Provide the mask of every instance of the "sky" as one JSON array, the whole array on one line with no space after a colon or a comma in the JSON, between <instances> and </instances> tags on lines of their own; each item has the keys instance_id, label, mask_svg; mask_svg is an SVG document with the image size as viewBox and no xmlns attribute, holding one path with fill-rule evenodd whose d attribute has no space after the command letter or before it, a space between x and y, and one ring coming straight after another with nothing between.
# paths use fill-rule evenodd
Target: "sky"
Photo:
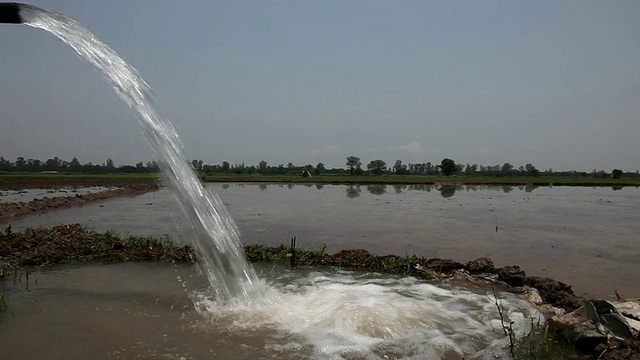
<instances>
[{"instance_id":1,"label":"sky","mask_svg":"<svg viewBox=\"0 0 640 360\"><path fill-rule=\"evenodd\" d=\"M157 109L163 117L170 119L180 134L187 157L211 164L233 163L257 164L263 160L274 166L291 162L299 165L324 163L326 167L345 167L346 156L359 156L364 164L379 158L391 165L398 159L406 163L438 162L447 156L459 163L533 165L542 170L640 170L640 21L639 0L503 1L351 0L292 1L132 0L86 1L32 1L37 6L61 12L81 22L136 67L154 90ZM46 32L24 26L0 25L0 156L13 160L19 156L44 160L54 156L69 160L75 156L82 162L102 163L111 157L117 165L151 160L153 156L131 111L120 101L100 74L59 40Z\"/></svg>"}]
</instances>

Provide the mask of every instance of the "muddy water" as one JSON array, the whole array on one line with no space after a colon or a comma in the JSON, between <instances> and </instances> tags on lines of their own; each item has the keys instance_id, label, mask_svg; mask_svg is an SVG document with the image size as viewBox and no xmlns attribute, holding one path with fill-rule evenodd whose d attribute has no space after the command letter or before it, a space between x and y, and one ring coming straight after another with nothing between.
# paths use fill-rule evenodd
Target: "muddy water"
<instances>
[{"instance_id":1,"label":"muddy water","mask_svg":"<svg viewBox=\"0 0 640 360\"><path fill-rule=\"evenodd\" d=\"M272 244L286 243L295 235L301 247L318 247L325 243L329 252L349 248L363 248L379 254L408 252L433 257L451 258L463 262L482 256L489 256L500 266L514 264L521 266L529 275L546 276L571 284L579 295L609 297L617 288L624 297L640 297L640 189L627 187L620 190L608 188L570 187L537 188L462 186L450 188L426 186L259 184L208 184L208 188L218 192L240 228L242 241L247 244L261 242ZM102 230L114 229L126 234L181 236L189 232L180 219L178 208L169 191L159 191L132 198L116 199L105 203L58 211L13 222L13 228L77 222Z\"/></svg>"},{"instance_id":2,"label":"muddy water","mask_svg":"<svg viewBox=\"0 0 640 360\"><path fill-rule=\"evenodd\" d=\"M485 289L465 290L455 284L419 282L411 278L400 278L335 271L315 272L292 271L279 268L257 268L267 283L262 284L252 301L220 305L198 292L209 284L189 266L139 263L83 266L61 266L31 274L27 291L22 285L9 291L10 314L0 315L0 352L4 359L160 359L375 359L419 357L450 360L503 358L506 340L500 328L501 324L491 292ZM513 321L516 331L526 331L530 317L537 318L541 315L527 303L507 293L498 295L509 321Z\"/></svg>"}]
</instances>

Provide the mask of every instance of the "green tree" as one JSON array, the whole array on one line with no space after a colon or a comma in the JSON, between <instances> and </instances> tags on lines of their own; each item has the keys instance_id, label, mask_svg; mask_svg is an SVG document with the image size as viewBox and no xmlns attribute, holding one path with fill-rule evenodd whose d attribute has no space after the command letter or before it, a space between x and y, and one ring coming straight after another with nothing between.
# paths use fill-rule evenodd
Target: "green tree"
<instances>
[{"instance_id":1,"label":"green tree","mask_svg":"<svg viewBox=\"0 0 640 360\"><path fill-rule=\"evenodd\" d=\"M536 177L540 176L540 171L537 169L531 164L526 164L525 167L525 171L530 175Z\"/></svg>"},{"instance_id":2,"label":"green tree","mask_svg":"<svg viewBox=\"0 0 640 360\"><path fill-rule=\"evenodd\" d=\"M201 160L193 159L191 163L192 166L195 171L202 171L203 167L203 161Z\"/></svg>"},{"instance_id":3,"label":"green tree","mask_svg":"<svg viewBox=\"0 0 640 360\"><path fill-rule=\"evenodd\" d=\"M450 176L456 173L458 169L456 165L455 161L449 158L446 158L441 161L440 168L440 170L444 176Z\"/></svg>"},{"instance_id":4,"label":"green tree","mask_svg":"<svg viewBox=\"0 0 640 360\"><path fill-rule=\"evenodd\" d=\"M11 170L12 166L12 164L10 161L5 159L4 157L0 157L0 171L7 171Z\"/></svg>"},{"instance_id":5,"label":"green tree","mask_svg":"<svg viewBox=\"0 0 640 360\"><path fill-rule=\"evenodd\" d=\"M503 164L501 168L501 172L504 174L508 174L513 170L514 166L511 164L507 162Z\"/></svg>"},{"instance_id":6,"label":"green tree","mask_svg":"<svg viewBox=\"0 0 640 360\"><path fill-rule=\"evenodd\" d=\"M403 164L401 160L397 159L393 167L393 170L396 174L401 175L405 175L409 174L409 170L407 169L407 165Z\"/></svg>"},{"instance_id":7,"label":"green tree","mask_svg":"<svg viewBox=\"0 0 640 360\"><path fill-rule=\"evenodd\" d=\"M76 172L81 170L82 166L77 158L78 157L73 157L71 161L69 162L69 166L68 166L70 171Z\"/></svg>"},{"instance_id":8,"label":"green tree","mask_svg":"<svg viewBox=\"0 0 640 360\"><path fill-rule=\"evenodd\" d=\"M222 164L222 171L225 173L229 172L230 168L230 163L226 161L223 161Z\"/></svg>"},{"instance_id":9,"label":"green tree","mask_svg":"<svg viewBox=\"0 0 640 360\"><path fill-rule=\"evenodd\" d=\"M618 169L614 169L611 174L611 177L614 179L620 179L622 177L623 173L623 171Z\"/></svg>"},{"instance_id":10,"label":"green tree","mask_svg":"<svg viewBox=\"0 0 640 360\"><path fill-rule=\"evenodd\" d=\"M258 168L259 168L259 172L263 174L267 173L268 165L269 164L265 161L264 160L260 161Z\"/></svg>"},{"instance_id":11,"label":"green tree","mask_svg":"<svg viewBox=\"0 0 640 360\"><path fill-rule=\"evenodd\" d=\"M51 171L59 171L62 163L62 160L58 157L56 155L56 157L46 160L45 165L45 169Z\"/></svg>"},{"instance_id":12,"label":"green tree","mask_svg":"<svg viewBox=\"0 0 640 360\"><path fill-rule=\"evenodd\" d=\"M15 166L17 171L25 171L26 169L26 159L25 161L24 157L17 157L16 161L15 162Z\"/></svg>"},{"instance_id":13,"label":"green tree","mask_svg":"<svg viewBox=\"0 0 640 360\"><path fill-rule=\"evenodd\" d=\"M367 165L367 169L372 173L378 175L384 174L385 173L387 169L386 164L383 160L379 159L375 159L377 160L373 160Z\"/></svg>"},{"instance_id":14,"label":"green tree","mask_svg":"<svg viewBox=\"0 0 640 360\"><path fill-rule=\"evenodd\" d=\"M319 162L316 166L315 170L315 174L318 175L326 171L325 165L321 162Z\"/></svg>"},{"instance_id":15,"label":"green tree","mask_svg":"<svg viewBox=\"0 0 640 360\"><path fill-rule=\"evenodd\" d=\"M352 175L356 174L356 169L361 167L362 164L359 157L353 156L349 156L345 159L347 159L346 165L349 169L351 175Z\"/></svg>"}]
</instances>

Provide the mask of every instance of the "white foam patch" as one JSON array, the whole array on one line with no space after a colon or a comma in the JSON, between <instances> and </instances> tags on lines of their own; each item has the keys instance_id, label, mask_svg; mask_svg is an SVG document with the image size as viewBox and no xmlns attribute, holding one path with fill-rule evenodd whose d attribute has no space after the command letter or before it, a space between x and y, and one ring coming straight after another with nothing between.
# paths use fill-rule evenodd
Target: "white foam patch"
<instances>
[{"instance_id":1,"label":"white foam patch","mask_svg":"<svg viewBox=\"0 0 640 360\"><path fill-rule=\"evenodd\" d=\"M489 359L503 353L507 342L493 295L478 293L445 285L439 286L419 281L414 278L390 278L363 276L342 272L337 274L312 273L302 278L282 278L270 285L260 284L254 289L257 295L248 301L222 304L201 293L193 294L196 307L212 326L230 331L275 330L280 333L303 339L313 348L314 357L320 359ZM499 301L504 308L505 324L512 322L517 333L529 329L531 319L538 320L542 316L534 306L508 293L499 293ZM291 342L291 337L284 336L267 345L267 350L291 349L302 346Z\"/></svg>"}]
</instances>

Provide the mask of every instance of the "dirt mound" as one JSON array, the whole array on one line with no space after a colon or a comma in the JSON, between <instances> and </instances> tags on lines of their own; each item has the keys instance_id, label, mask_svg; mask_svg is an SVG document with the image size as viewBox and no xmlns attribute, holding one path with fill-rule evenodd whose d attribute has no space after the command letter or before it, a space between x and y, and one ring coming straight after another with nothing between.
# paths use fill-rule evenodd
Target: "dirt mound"
<instances>
[{"instance_id":1,"label":"dirt mound","mask_svg":"<svg viewBox=\"0 0 640 360\"><path fill-rule=\"evenodd\" d=\"M130 179L122 178L97 178L93 179L77 178L55 178L27 177L23 178L17 177L0 177L0 189L7 190L71 188L96 186L111 187L117 187L115 189L82 195L49 198L45 197L24 203L0 203L0 222L5 222L9 220L33 214L41 213L55 209L79 206L92 202L123 196L134 196L159 189L159 180L150 178L134 178Z\"/></svg>"}]
</instances>

